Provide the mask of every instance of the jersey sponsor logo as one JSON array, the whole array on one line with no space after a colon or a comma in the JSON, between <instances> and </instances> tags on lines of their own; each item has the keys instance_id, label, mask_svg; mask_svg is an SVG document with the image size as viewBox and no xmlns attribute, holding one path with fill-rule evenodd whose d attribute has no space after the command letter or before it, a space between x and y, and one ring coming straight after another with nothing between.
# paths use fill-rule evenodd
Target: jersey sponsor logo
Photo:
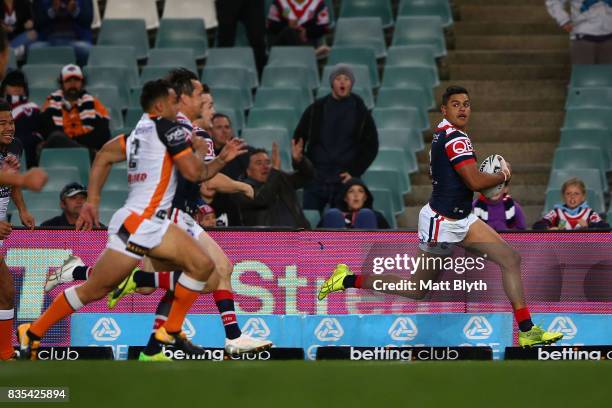
<instances>
[{"instance_id":1,"label":"jersey sponsor logo","mask_svg":"<svg viewBox=\"0 0 612 408\"><path fill-rule=\"evenodd\" d=\"M473 152L473 147L470 140L467 138L458 138L453 140L447 144L447 150L448 150L456 155L460 155L466 153Z\"/></svg>"},{"instance_id":2,"label":"jersey sponsor logo","mask_svg":"<svg viewBox=\"0 0 612 408\"><path fill-rule=\"evenodd\" d=\"M467 339L475 340L488 339L493 332L493 328L487 319L483 316L472 316L464 327L463 331Z\"/></svg>"},{"instance_id":3,"label":"jersey sponsor logo","mask_svg":"<svg viewBox=\"0 0 612 408\"><path fill-rule=\"evenodd\" d=\"M134 174L128 174L128 182L129 184L142 182L146 181L147 177L147 173L138 173Z\"/></svg>"},{"instance_id":4,"label":"jersey sponsor logo","mask_svg":"<svg viewBox=\"0 0 612 408\"><path fill-rule=\"evenodd\" d=\"M393 340L400 341L407 341L412 340L416 337L418 333L418 329L412 319L408 317L398 317L393 323L389 329L388 333Z\"/></svg>"},{"instance_id":5,"label":"jersey sponsor logo","mask_svg":"<svg viewBox=\"0 0 612 408\"><path fill-rule=\"evenodd\" d=\"M186 142L186 133L183 127L174 127L165 133L167 134L164 135L169 146L177 146L182 144Z\"/></svg>"},{"instance_id":6,"label":"jersey sponsor logo","mask_svg":"<svg viewBox=\"0 0 612 408\"><path fill-rule=\"evenodd\" d=\"M574 338L578 332L578 330L575 324L571 318L567 316L558 316L553 319L547 331L556 332L561 332L564 336L564 340L569 340Z\"/></svg>"},{"instance_id":7,"label":"jersey sponsor logo","mask_svg":"<svg viewBox=\"0 0 612 408\"><path fill-rule=\"evenodd\" d=\"M344 330L338 319L334 318L323 318L314 331L315 336L321 341L336 341L341 339L344 334Z\"/></svg>"}]
</instances>

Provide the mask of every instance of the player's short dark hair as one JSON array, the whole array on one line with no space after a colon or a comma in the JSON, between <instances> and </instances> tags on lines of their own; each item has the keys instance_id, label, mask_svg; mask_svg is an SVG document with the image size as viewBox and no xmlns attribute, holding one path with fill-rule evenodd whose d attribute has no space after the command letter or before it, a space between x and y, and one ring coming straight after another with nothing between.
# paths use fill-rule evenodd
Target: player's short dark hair
<instances>
[{"instance_id":1,"label":"player's short dark hair","mask_svg":"<svg viewBox=\"0 0 612 408\"><path fill-rule=\"evenodd\" d=\"M150 110L150 109L157 99L169 96L169 90L173 88L168 81L164 79L158 79L156 80L148 81L143 86L140 98L140 102L142 109L146 112Z\"/></svg>"},{"instance_id":2,"label":"player's short dark hair","mask_svg":"<svg viewBox=\"0 0 612 408\"><path fill-rule=\"evenodd\" d=\"M457 94L464 94L469 95L469 94L466 88L459 86L452 86L447 88L442 97L442 105L446 105L448 102L451 96Z\"/></svg>"},{"instance_id":3,"label":"player's short dark hair","mask_svg":"<svg viewBox=\"0 0 612 408\"><path fill-rule=\"evenodd\" d=\"M171 86L175 91L178 97L184 95L191 96L195 89L194 85L192 80L198 81L198 76L193 72L185 68L176 68L171 70L165 78L171 85Z\"/></svg>"},{"instance_id":4,"label":"player's short dark hair","mask_svg":"<svg viewBox=\"0 0 612 408\"><path fill-rule=\"evenodd\" d=\"M12 70L8 71L0 86L0 94L4 95L6 91L6 86L22 87L24 88L26 96L29 96L29 88L27 83L27 79L22 71L17 69L18 70Z\"/></svg>"},{"instance_id":5,"label":"player's short dark hair","mask_svg":"<svg viewBox=\"0 0 612 408\"><path fill-rule=\"evenodd\" d=\"M263 148L253 148L249 153L249 161L252 156L257 154L264 153L269 156L269 154L267 150Z\"/></svg>"},{"instance_id":6,"label":"player's short dark hair","mask_svg":"<svg viewBox=\"0 0 612 408\"><path fill-rule=\"evenodd\" d=\"M211 89L210 88L207 84L202 82L202 84L201 82L203 88L202 93L205 94L209 94L211 93Z\"/></svg>"},{"instance_id":7,"label":"player's short dark hair","mask_svg":"<svg viewBox=\"0 0 612 408\"><path fill-rule=\"evenodd\" d=\"M11 107L9 103L4 98L0 98L0 112L7 112L5 111L11 112Z\"/></svg>"},{"instance_id":8,"label":"player's short dark hair","mask_svg":"<svg viewBox=\"0 0 612 408\"><path fill-rule=\"evenodd\" d=\"M219 118L223 118L227 119L227 120L231 127L232 126L232 122L229 116L225 114L221 113L216 113L212 116L211 121L212 122L214 122L214 120Z\"/></svg>"}]
</instances>

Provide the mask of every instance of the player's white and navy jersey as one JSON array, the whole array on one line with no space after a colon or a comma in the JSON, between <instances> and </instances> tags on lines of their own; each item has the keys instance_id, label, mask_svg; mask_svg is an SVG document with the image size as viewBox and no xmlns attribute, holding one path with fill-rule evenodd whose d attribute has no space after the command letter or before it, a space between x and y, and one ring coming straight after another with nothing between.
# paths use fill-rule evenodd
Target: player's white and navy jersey
<instances>
[{"instance_id":1,"label":"player's white and navy jersey","mask_svg":"<svg viewBox=\"0 0 612 408\"><path fill-rule=\"evenodd\" d=\"M7 157L12 156L16 157L18 161L21 157L22 151L22 144L18 139L14 139L9 145L0 147L0 165L5 161ZM5 221L7 217L7 211L12 191L12 186L4 185L0 187L0 220Z\"/></svg>"},{"instance_id":2,"label":"player's white and navy jersey","mask_svg":"<svg viewBox=\"0 0 612 408\"><path fill-rule=\"evenodd\" d=\"M443 216L454 219L462 219L468 217L472 210L472 203L473 193L466 185L456 170L464 165L476 162L476 156L470 139L466 133L454 127L451 123L444 119L435 130L430 152L430 170L432 178L433 189L429 204L432 209Z\"/></svg>"},{"instance_id":3,"label":"player's white and navy jersey","mask_svg":"<svg viewBox=\"0 0 612 408\"><path fill-rule=\"evenodd\" d=\"M172 207L190 213L196 209L197 207L195 203L200 197L200 189L198 183L194 183L187 180L182 175L178 174L177 177L177 188L175 197L172 203ZM189 141L193 135L202 137L206 140L208 149L205 159L206 162L213 160L215 158L214 145L212 138L208 133L199 127L193 125L191 121L183 114L179 112L177 115L177 123L183 127L189 134Z\"/></svg>"},{"instance_id":4,"label":"player's white and navy jersey","mask_svg":"<svg viewBox=\"0 0 612 408\"><path fill-rule=\"evenodd\" d=\"M132 234L144 219L149 219L161 210L169 211L176 190L177 180L174 159L185 154L191 154L191 144L184 128L176 123L161 117L154 117L144 114L130 135L123 138L128 166L128 181L129 191L127 200L123 208L133 212L124 223L127 230Z\"/></svg>"}]
</instances>

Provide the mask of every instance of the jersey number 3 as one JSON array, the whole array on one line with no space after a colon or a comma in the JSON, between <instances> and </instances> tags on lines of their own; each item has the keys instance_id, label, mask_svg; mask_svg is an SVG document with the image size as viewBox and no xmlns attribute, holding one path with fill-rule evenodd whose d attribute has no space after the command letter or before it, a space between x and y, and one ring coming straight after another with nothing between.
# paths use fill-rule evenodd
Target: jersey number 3
<instances>
[{"instance_id":1,"label":"jersey number 3","mask_svg":"<svg viewBox=\"0 0 612 408\"><path fill-rule=\"evenodd\" d=\"M134 138L130 144L129 158L128 167L129 169L133 169L137 167L138 154L140 142L137 138Z\"/></svg>"}]
</instances>

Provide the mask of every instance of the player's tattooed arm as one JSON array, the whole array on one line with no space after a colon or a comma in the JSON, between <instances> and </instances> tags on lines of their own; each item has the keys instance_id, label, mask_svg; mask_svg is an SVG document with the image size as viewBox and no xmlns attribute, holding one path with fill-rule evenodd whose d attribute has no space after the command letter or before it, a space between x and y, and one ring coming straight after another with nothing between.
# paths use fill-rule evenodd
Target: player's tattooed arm
<instances>
[{"instance_id":1,"label":"player's tattooed arm","mask_svg":"<svg viewBox=\"0 0 612 408\"><path fill-rule=\"evenodd\" d=\"M510 179L510 173L507 169L502 172L491 174L480 172L476 166L475 162L471 162L456 168L457 172L470 190L475 191L480 191L500 184Z\"/></svg>"},{"instance_id":2,"label":"player's tattooed arm","mask_svg":"<svg viewBox=\"0 0 612 408\"><path fill-rule=\"evenodd\" d=\"M245 195L250 198L253 198L254 194L253 187L246 183L234 180L222 173L219 173L207 181L207 187L217 192L230 194L235 193L241 193Z\"/></svg>"},{"instance_id":3,"label":"player's tattooed arm","mask_svg":"<svg viewBox=\"0 0 612 408\"><path fill-rule=\"evenodd\" d=\"M215 176L228 162L241 155L247 152L245 143L239 139L231 139L225 146L217 157L212 161L205 163L191 151L182 152L174 156L173 160L179 171L187 180L194 182L200 182L208 180Z\"/></svg>"}]
</instances>

